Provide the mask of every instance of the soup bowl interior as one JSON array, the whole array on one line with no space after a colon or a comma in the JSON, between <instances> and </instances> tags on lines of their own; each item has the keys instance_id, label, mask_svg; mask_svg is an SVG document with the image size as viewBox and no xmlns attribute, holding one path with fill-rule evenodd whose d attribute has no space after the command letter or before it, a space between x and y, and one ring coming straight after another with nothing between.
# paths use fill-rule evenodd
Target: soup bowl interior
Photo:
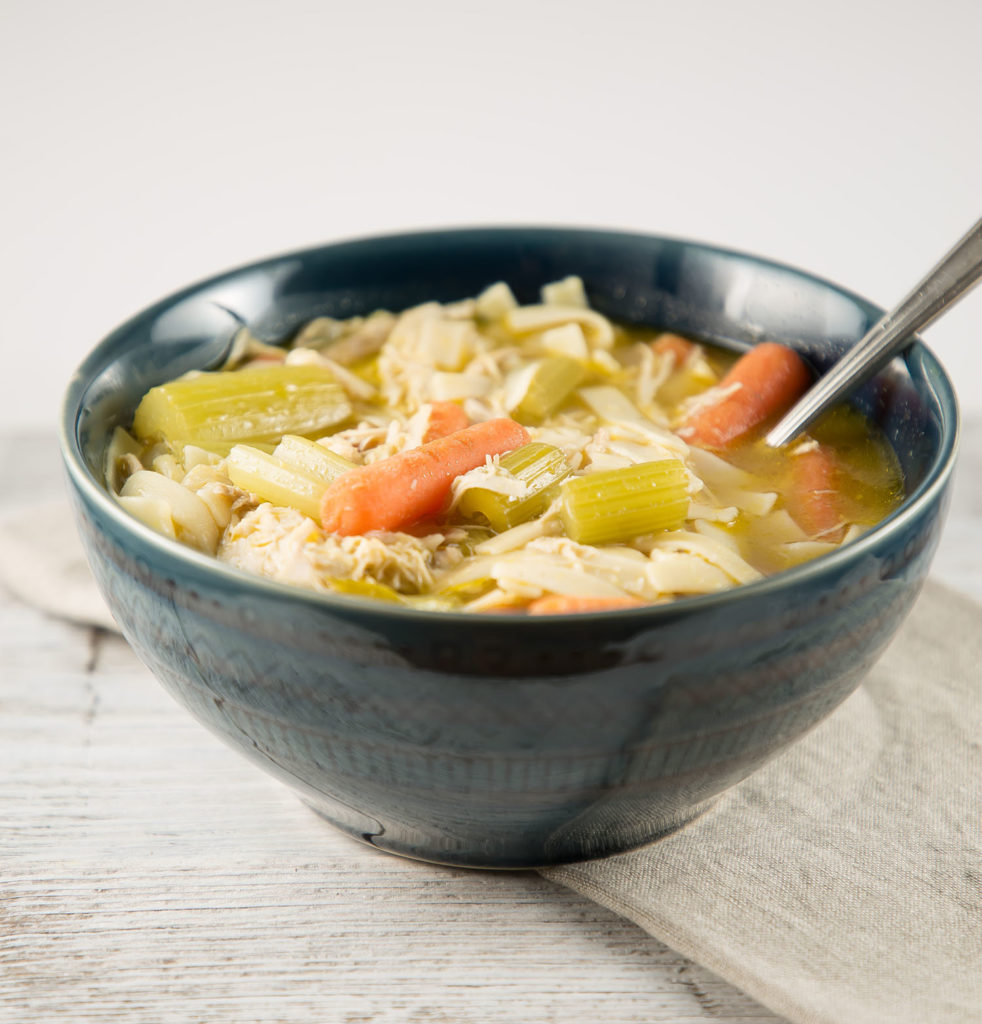
<instances>
[{"instance_id":1,"label":"soup bowl interior","mask_svg":"<svg viewBox=\"0 0 982 1024\"><path fill-rule=\"evenodd\" d=\"M195 285L134 317L101 343L76 372L65 400L62 443L79 530L98 581L127 639L167 688L207 726L296 790L315 810L346 832L387 851L440 862L481 867L528 867L598 856L649 842L706 810L715 797L809 730L853 690L906 616L928 569L943 519L958 430L952 385L930 352L919 342L859 391L852 402L886 432L904 472L906 496L900 508L858 540L805 565L727 592L658 606L570 617L485 616L423 611L302 590L245 574L157 535L122 512L104 488L102 467L111 430L128 423L145 390L190 369L218 366L242 325L265 342L284 342L316 315L346 316L472 296L494 281L507 280L521 302L535 301L541 285L574 273L583 279L592 307L613 318L741 347L765 338L793 345L821 372L880 315L875 306L796 269L678 239L574 229L499 228L437 231L340 243L269 259Z\"/></svg>"}]
</instances>

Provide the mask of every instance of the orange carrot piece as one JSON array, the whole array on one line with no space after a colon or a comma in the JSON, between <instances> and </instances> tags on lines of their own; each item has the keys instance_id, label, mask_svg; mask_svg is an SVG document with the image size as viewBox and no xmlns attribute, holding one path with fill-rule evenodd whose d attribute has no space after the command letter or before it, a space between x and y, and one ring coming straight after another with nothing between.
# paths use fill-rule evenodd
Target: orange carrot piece
<instances>
[{"instance_id":1,"label":"orange carrot piece","mask_svg":"<svg viewBox=\"0 0 982 1024\"><path fill-rule=\"evenodd\" d=\"M501 418L473 425L417 447L344 473L329 485L322 499L321 510L322 525L326 531L346 536L363 534L375 530L396 531L440 510L448 499L453 481L460 475L485 463L487 457L505 453L529 443L528 431L513 420Z\"/></svg>"},{"instance_id":2,"label":"orange carrot piece","mask_svg":"<svg viewBox=\"0 0 982 1024\"><path fill-rule=\"evenodd\" d=\"M772 417L786 411L811 383L811 376L803 361L794 350L774 342L766 342L757 345L734 363L719 385L721 390L740 385L712 404L699 406L677 433L689 443L712 448L721 448L745 435Z\"/></svg>"},{"instance_id":3,"label":"orange carrot piece","mask_svg":"<svg viewBox=\"0 0 982 1024\"><path fill-rule=\"evenodd\" d=\"M803 530L814 540L840 541L844 531L840 492L837 483L837 465L833 452L822 446L792 456L790 489L785 501L788 512Z\"/></svg>"},{"instance_id":4,"label":"orange carrot piece","mask_svg":"<svg viewBox=\"0 0 982 1024\"><path fill-rule=\"evenodd\" d=\"M652 350L659 354L671 354L674 358L676 368L681 367L695 352L697 345L679 335L671 333L663 333L651 343Z\"/></svg>"},{"instance_id":5,"label":"orange carrot piece","mask_svg":"<svg viewBox=\"0 0 982 1024\"><path fill-rule=\"evenodd\" d=\"M553 594L541 597L531 602L526 610L531 615L539 615L581 613L636 607L641 606L644 602L628 597L591 597Z\"/></svg>"},{"instance_id":6,"label":"orange carrot piece","mask_svg":"<svg viewBox=\"0 0 982 1024\"><path fill-rule=\"evenodd\" d=\"M459 404L451 401L437 401L431 403L431 410L426 430L423 437L423 444L449 435L468 426L470 421L467 415Z\"/></svg>"}]
</instances>

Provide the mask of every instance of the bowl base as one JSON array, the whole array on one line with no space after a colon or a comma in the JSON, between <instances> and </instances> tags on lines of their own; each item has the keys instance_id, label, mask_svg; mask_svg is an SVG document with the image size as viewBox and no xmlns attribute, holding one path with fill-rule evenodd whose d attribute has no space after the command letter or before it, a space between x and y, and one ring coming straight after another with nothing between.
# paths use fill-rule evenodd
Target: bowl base
<instances>
[{"instance_id":1,"label":"bowl base","mask_svg":"<svg viewBox=\"0 0 982 1024\"><path fill-rule=\"evenodd\" d=\"M334 828L361 843L383 852L404 858L447 867L508 871L531 870L596 859L630 851L657 841L677 832L710 811L720 799L718 794L656 824L642 816L617 820L606 814L593 811L543 835L530 831L521 837L508 839L472 837L468 840L434 829L430 835L401 824L384 825L376 820L371 831L360 830L309 798L301 798L305 805Z\"/></svg>"}]
</instances>

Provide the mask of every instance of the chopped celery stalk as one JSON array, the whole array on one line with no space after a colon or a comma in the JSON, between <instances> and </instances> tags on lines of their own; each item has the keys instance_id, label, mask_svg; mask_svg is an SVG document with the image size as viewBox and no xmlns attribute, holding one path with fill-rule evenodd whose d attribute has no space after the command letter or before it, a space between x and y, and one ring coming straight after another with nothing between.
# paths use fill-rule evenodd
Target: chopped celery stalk
<instances>
[{"instance_id":1,"label":"chopped celery stalk","mask_svg":"<svg viewBox=\"0 0 982 1024\"><path fill-rule=\"evenodd\" d=\"M482 517L499 533L542 514L557 494L557 484L569 474L570 468L562 451L554 446L535 442L500 456L499 465L527 486L527 493L521 497L510 496L489 488L479 487L468 488L461 497L457 508L465 518Z\"/></svg>"},{"instance_id":2,"label":"chopped celery stalk","mask_svg":"<svg viewBox=\"0 0 982 1024\"><path fill-rule=\"evenodd\" d=\"M606 471L599 471L565 481L560 488L562 497L560 516L569 537L581 544L624 543L636 537L655 532L680 528L684 523L689 505L684 465L680 460L667 459Z\"/></svg>"},{"instance_id":3,"label":"chopped celery stalk","mask_svg":"<svg viewBox=\"0 0 982 1024\"><path fill-rule=\"evenodd\" d=\"M483 576L476 579L468 580L443 588L438 592L437 596L457 601L469 600L481 596L495 587L495 580L489 576Z\"/></svg>"},{"instance_id":4,"label":"chopped celery stalk","mask_svg":"<svg viewBox=\"0 0 982 1024\"><path fill-rule=\"evenodd\" d=\"M539 422L560 406L582 380L585 372L582 364L575 359L562 355L551 355L532 363L517 373L509 383L506 402L513 416L521 422Z\"/></svg>"},{"instance_id":5,"label":"chopped celery stalk","mask_svg":"<svg viewBox=\"0 0 982 1024\"><path fill-rule=\"evenodd\" d=\"M324 481L284 462L275 456L246 445L234 445L226 459L226 471L233 484L275 505L290 507L296 509L316 522L320 522L320 503L327 485Z\"/></svg>"},{"instance_id":6,"label":"chopped celery stalk","mask_svg":"<svg viewBox=\"0 0 982 1024\"><path fill-rule=\"evenodd\" d=\"M401 603L402 599L401 595L390 586L375 581L363 579L357 580L337 578L329 581L330 588L337 592L349 595L358 596L380 600Z\"/></svg>"},{"instance_id":7,"label":"chopped celery stalk","mask_svg":"<svg viewBox=\"0 0 982 1024\"><path fill-rule=\"evenodd\" d=\"M294 435L285 435L274 451L274 455L283 462L327 483L351 469L355 468L355 463L339 455L310 439Z\"/></svg>"},{"instance_id":8,"label":"chopped celery stalk","mask_svg":"<svg viewBox=\"0 0 982 1024\"><path fill-rule=\"evenodd\" d=\"M139 439L160 437L176 446L191 443L203 448L225 453L236 443L274 442L287 433L308 435L323 433L350 416L352 409L344 390L327 368L315 365L277 365L247 368L230 372L211 372L184 377L151 389L140 402L134 418L133 431Z\"/></svg>"}]
</instances>

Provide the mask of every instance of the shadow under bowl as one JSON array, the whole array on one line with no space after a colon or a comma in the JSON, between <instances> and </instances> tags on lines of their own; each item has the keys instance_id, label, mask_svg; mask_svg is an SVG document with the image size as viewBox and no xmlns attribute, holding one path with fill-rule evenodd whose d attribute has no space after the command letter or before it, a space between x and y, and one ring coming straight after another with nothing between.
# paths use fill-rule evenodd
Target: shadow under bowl
<instances>
[{"instance_id":1,"label":"shadow under bowl","mask_svg":"<svg viewBox=\"0 0 982 1024\"><path fill-rule=\"evenodd\" d=\"M506 280L521 301L535 301L540 285L574 273L582 277L593 307L617 320L748 345L765 338L796 346L820 372L863 335L880 310L832 284L773 262L682 240L604 231L528 227L448 230L366 239L287 254L218 276L164 300L123 325L93 351L71 381L64 407L62 444L78 526L100 586L127 640L172 694L209 728L297 790L305 801L339 828L388 852L455 865L516 869L595 857L635 847L677 828L827 715L854 689L902 623L926 575L941 529L956 445L957 417L952 385L933 355L919 342L862 389L852 401L884 430L899 457L908 493L901 507L862 538L809 564L731 591L660 606L589 615L529 618L428 612L305 591L247 575L159 536L122 512L102 484L104 452L113 427L127 424L146 389L192 368L213 367L243 324L264 341L284 341L315 315L346 316L474 295L492 281Z\"/></svg>"}]
</instances>

